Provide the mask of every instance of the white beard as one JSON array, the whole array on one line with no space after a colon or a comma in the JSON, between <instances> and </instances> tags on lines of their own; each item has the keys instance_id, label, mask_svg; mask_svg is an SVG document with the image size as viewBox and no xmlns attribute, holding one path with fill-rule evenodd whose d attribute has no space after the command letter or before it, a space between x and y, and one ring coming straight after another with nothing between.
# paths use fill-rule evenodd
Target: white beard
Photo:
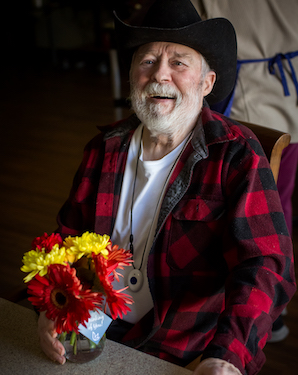
<instances>
[{"instance_id":1,"label":"white beard","mask_svg":"<svg viewBox=\"0 0 298 375\"><path fill-rule=\"evenodd\" d=\"M140 91L133 82L131 85L131 99L132 107L138 117L148 129L153 137L155 137L162 134L172 138L191 123L195 123L201 110L201 102L202 104L200 85L197 87L192 86L183 97L180 91L167 84L152 83L147 85L144 91ZM161 103L156 104L147 102L148 95L154 95L174 98L174 108L169 111L168 106Z\"/></svg>"}]
</instances>

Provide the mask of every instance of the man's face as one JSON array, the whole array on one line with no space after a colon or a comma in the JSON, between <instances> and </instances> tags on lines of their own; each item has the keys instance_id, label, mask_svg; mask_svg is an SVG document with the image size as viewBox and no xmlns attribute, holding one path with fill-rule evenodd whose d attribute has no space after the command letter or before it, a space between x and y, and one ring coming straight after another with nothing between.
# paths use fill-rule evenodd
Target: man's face
<instances>
[{"instance_id":1,"label":"man's face","mask_svg":"<svg viewBox=\"0 0 298 375\"><path fill-rule=\"evenodd\" d=\"M156 42L144 45L139 48L134 56L130 73L132 106L140 120L146 125L154 136L161 133L169 135L178 128L183 125L194 124L198 117L203 101L204 96L211 92L215 79L215 72L208 72L206 77L201 78L202 66L202 59L200 54L196 51L186 46L174 43L162 42Z\"/></svg>"}]
</instances>

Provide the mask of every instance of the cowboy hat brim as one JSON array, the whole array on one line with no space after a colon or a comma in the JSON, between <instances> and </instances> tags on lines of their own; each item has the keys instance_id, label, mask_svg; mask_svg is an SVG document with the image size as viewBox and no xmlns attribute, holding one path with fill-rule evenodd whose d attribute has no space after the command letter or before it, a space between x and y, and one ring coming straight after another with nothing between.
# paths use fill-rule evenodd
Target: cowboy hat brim
<instances>
[{"instance_id":1,"label":"cowboy hat brim","mask_svg":"<svg viewBox=\"0 0 298 375\"><path fill-rule=\"evenodd\" d=\"M118 44L118 48L120 53L130 64L132 56L136 49L142 45L153 42L171 42L185 45L201 53L207 61L211 69L215 71L217 76L215 84L212 91L206 98L209 104L214 104L219 102L228 96L235 84L237 59L237 47L235 31L231 23L226 18L217 18L200 21L191 24L187 26L176 28L162 28L138 26L129 25L120 20L118 16L114 12L115 28Z\"/></svg>"}]
</instances>

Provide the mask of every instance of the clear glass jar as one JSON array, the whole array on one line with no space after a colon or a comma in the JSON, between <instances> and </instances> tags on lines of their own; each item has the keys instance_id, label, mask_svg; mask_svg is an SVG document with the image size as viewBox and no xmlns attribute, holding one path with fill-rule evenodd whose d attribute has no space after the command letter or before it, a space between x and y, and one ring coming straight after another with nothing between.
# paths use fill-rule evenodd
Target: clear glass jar
<instances>
[{"instance_id":1,"label":"clear glass jar","mask_svg":"<svg viewBox=\"0 0 298 375\"><path fill-rule=\"evenodd\" d=\"M106 337L105 333L97 345L92 341L81 334L77 334L74 332L69 333L63 332L59 337L59 339L64 346L65 350L65 355L66 359L72 362L79 363L83 363L91 361L98 357L102 352L104 348Z\"/></svg>"}]
</instances>

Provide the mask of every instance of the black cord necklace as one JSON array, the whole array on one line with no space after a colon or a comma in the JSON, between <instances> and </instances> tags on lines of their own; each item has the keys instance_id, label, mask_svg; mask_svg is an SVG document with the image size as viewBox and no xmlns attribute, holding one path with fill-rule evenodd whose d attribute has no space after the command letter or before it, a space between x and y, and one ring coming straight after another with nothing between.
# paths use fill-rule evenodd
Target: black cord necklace
<instances>
[{"instance_id":1,"label":"black cord necklace","mask_svg":"<svg viewBox=\"0 0 298 375\"><path fill-rule=\"evenodd\" d=\"M136 292L140 290L143 284L144 277L141 271L142 266L149 236L149 234L148 234L146 242L142 256L140 266L138 270L135 266L133 262L132 264L133 268L134 269L129 272L128 279L128 284L130 289L134 292ZM131 203L130 216L130 250L133 255L134 253L134 247L133 243L134 237L132 232L133 224L133 210L135 190L137 178L137 174L139 162L139 160L141 152L141 145L143 133L143 128L142 130L137 158L134 181L133 186Z\"/></svg>"},{"instance_id":2,"label":"black cord necklace","mask_svg":"<svg viewBox=\"0 0 298 375\"><path fill-rule=\"evenodd\" d=\"M141 289L143 284L144 278L142 271L141 271L143 263L150 234L154 220L152 220L151 226L146 240L139 268L134 267L136 266L132 262L133 269L129 272L128 277L128 285L131 291L137 292ZM134 237L132 232L133 224L133 211L134 199L139 161L141 153L141 147L144 127L142 130L139 148L137 158L136 164L135 175L133 185L131 204L130 215L130 239L129 237L130 245L130 250L133 255L134 252L134 244L133 246ZM167 177L165 180L164 188L168 180L171 175L174 168L183 151L188 143L191 137L193 132L190 132L187 140L184 146L177 157L175 161L172 165ZM159 198L157 203L154 216L156 215L156 212L159 205L162 193Z\"/></svg>"}]
</instances>

